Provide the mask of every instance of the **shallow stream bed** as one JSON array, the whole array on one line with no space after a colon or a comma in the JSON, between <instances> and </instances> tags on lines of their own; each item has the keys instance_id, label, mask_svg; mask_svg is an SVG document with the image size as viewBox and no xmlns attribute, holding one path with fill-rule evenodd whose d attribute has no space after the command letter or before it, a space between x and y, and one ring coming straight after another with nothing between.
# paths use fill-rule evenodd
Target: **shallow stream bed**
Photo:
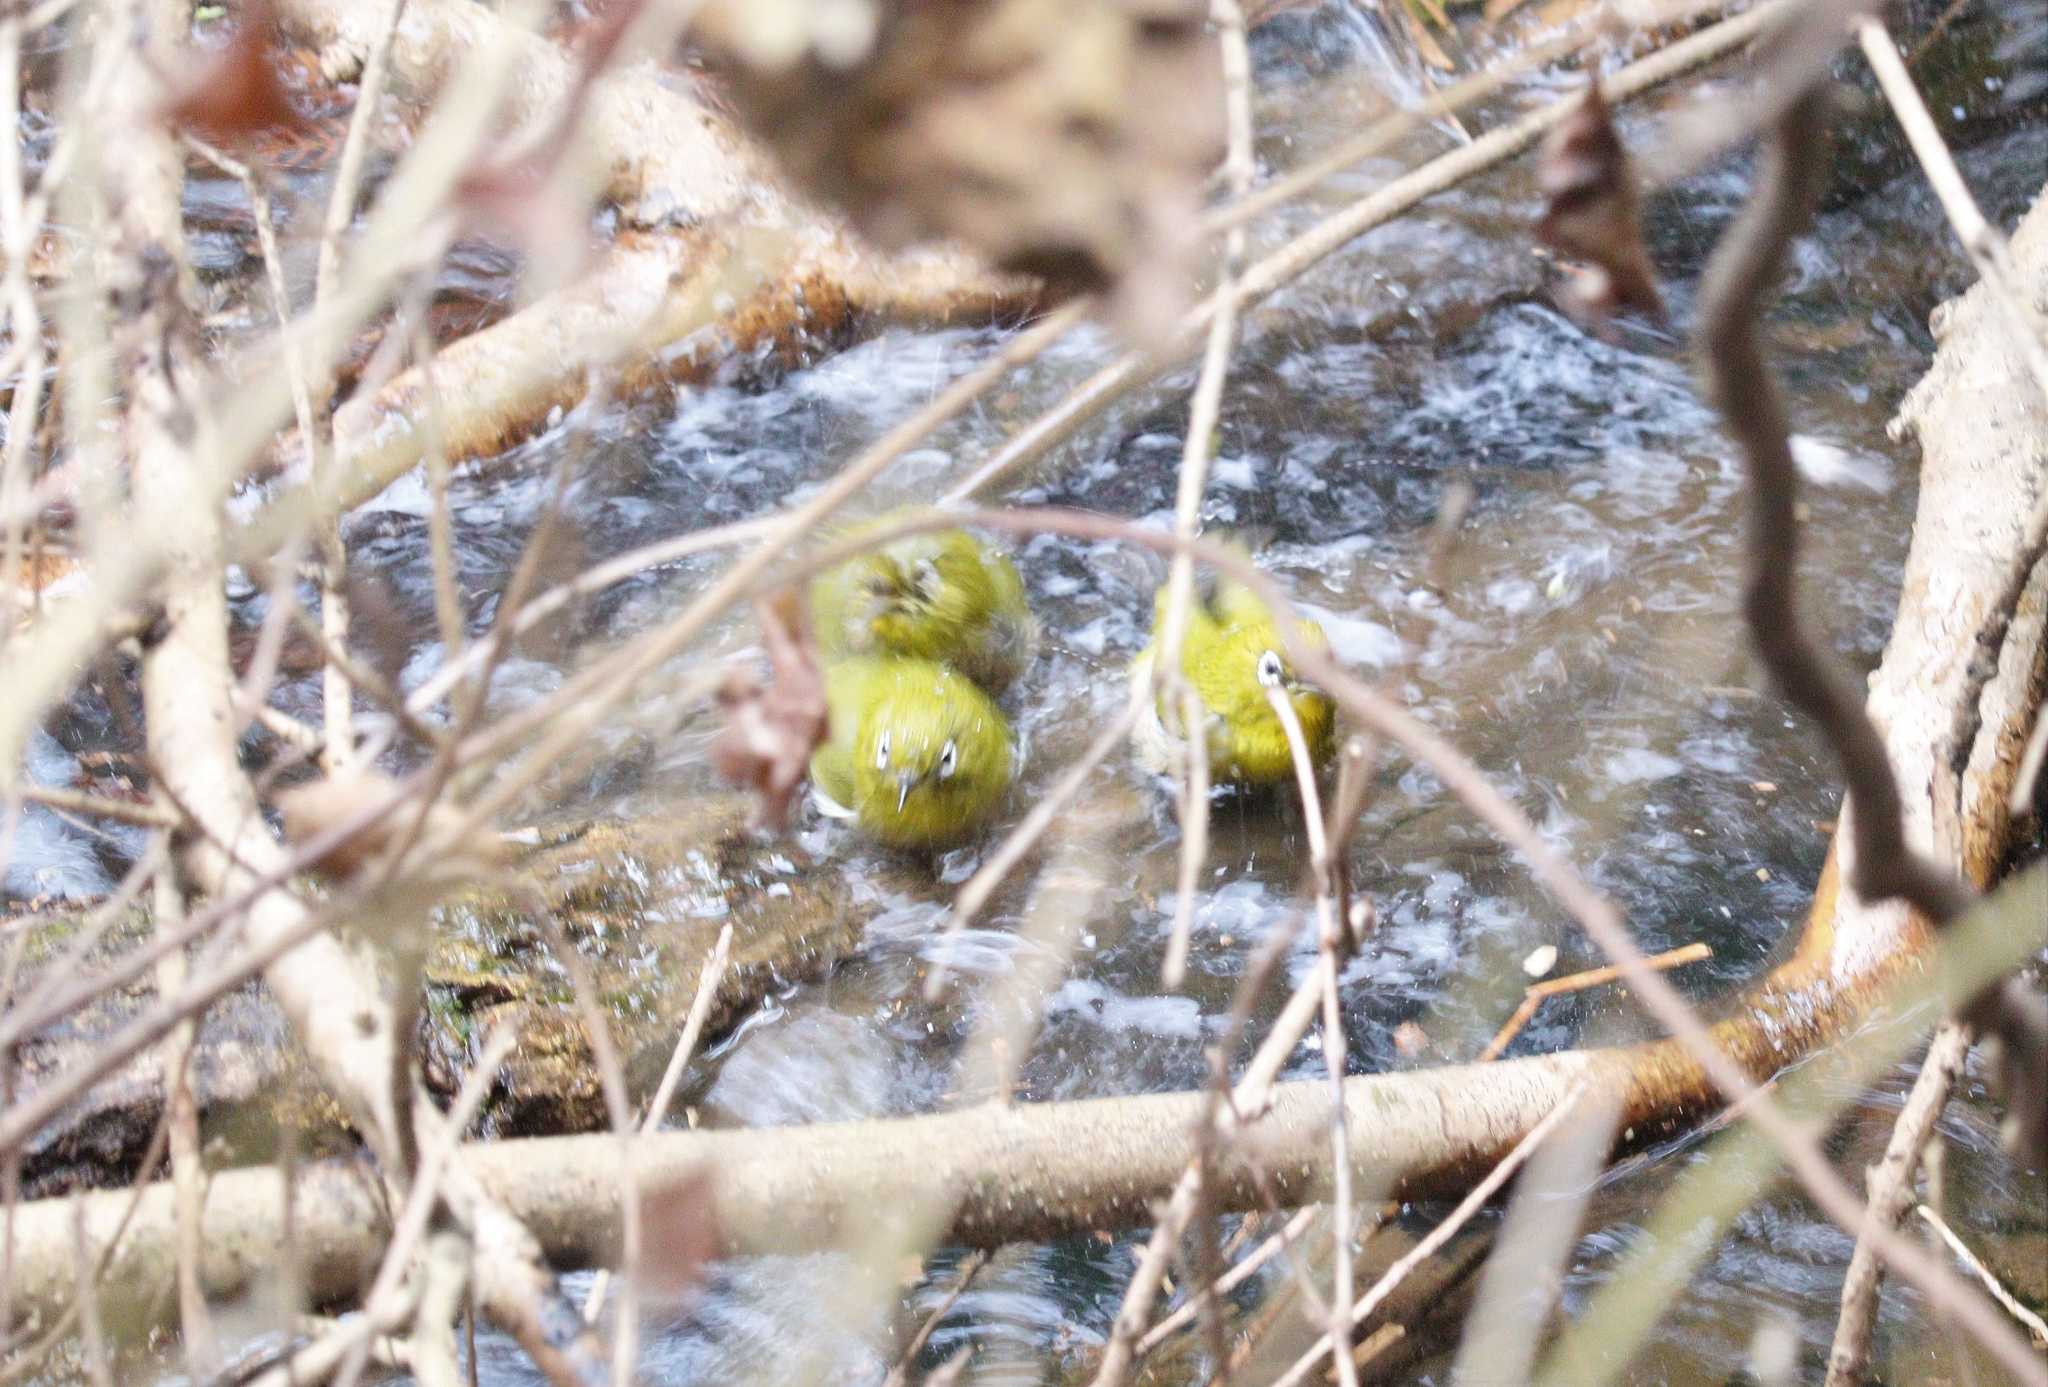
<instances>
[{"instance_id":1,"label":"shallow stream bed","mask_svg":"<svg viewBox=\"0 0 2048 1387\"><path fill-rule=\"evenodd\" d=\"M1700 264L1747 186L1738 160L1651 204L1651 243L1675 305L1675 327L1594 339L1551 305L1553 275L1529 237L1539 205L1526 160L1441 198L1361 241L1251 314L1233 366L1207 520L1267 537L1259 559L1324 624L1342 660L1390 679L1407 704L1476 760L1622 908L1646 949L1705 941L1714 956L1673 976L1702 997L1756 977L1804 915L1836 807L1836 773L1811 731L1762 686L1734 613L1740 473L1694 385L1682 340ZM1885 438L1884 423L1931 353L1927 312L1968 280L1930 193L1868 118L1844 147L1841 183L1817 234L1802 245L1773 330L1812 487L1803 575L1808 605L1843 660L1867 669L1885 638L1914 507L1916 453ZM772 382L701 388L552 433L457 478L457 548L468 593L497 592L541 510L563 448L589 445L563 502L579 565L695 527L745 518L797 496L1001 343L1003 328L885 333ZM789 987L698 1059L682 1097L698 1124L761 1126L921 1112L983 1096L958 1090L962 1046L993 1008L1011 1005L1029 880L1008 887L948 953L963 982L942 1005L921 1000L949 898L988 843L942 859L929 886L910 890L842 827L806 812L792 831L845 874L871 913L861 951L822 980ZM1180 836L1161 789L1120 757L1090 790L1125 819L1126 868L1101 887L1016 1078L1019 1102L1193 1087L1249 956L1302 905L1300 834L1273 806L1218 799L1185 989L1160 988ZM1527 954L1555 945L1561 974L1602 961L1560 910L1427 773L1390 759L1354 846L1354 879L1376 904L1378 931L1342 980L1353 1073L1472 1058L1515 1005ZM694 1307L648 1328L644 1379L657 1384L875 1380L889 1364L885 1323L918 1317L944 1295L954 1258L941 1254L875 1317L832 1320L850 1266L823 1255L724 1263ZM1629 1381L1689 1386L1734 1380L1760 1325L1791 1325L1805 1380L1817 1380L1851 1243L1792 1192L1757 1202L1671 1308ZM1028 751L1019 807L1044 788L1120 703L1125 663L1143 642L1153 573L1107 547L1047 536L1018 546L1019 566L1049 639L1012 702ZM926 1364L972 1346L969 1383L1057 1381L1100 1345L1134 1261L1131 1237L1005 1249L937 1328ZM1270 26L1258 39L1262 166L1284 169L1384 109L1389 81L1369 25L1345 5L1326 5ZM1117 408L1004 496L1168 523L1193 371L1181 370ZM708 719L655 696L604 734L605 752L534 811L659 817L704 786ZM2048 121L2007 99L1985 35L1968 25L1928 59L1958 96L1946 116L1989 215L2009 225L2048 168ZM1093 332L1058 349L891 471L870 506L926 498L953 482L1115 348ZM494 711L552 690L578 661L665 618L717 568L711 557L643 574L556 623L499 672ZM1994 1113L1976 1089L1947 1116L1952 1209L1970 1237L2019 1261L2048 1243L2043 1186L1995 1156ZM384 575L415 630L433 631L424 484L411 477L350 520L351 562ZM1694 1147L1682 1144L1603 1198L1569 1265L1565 1309L1583 1305ZM1513 1046L1519 1054L1642 1033L1628 1000L1594 991L1547 1005ZM1916 1297L1890 1289L1882 1322L1891 1381L1935 1381L1951 1370ZM1266 246L1450 142L1432 130L1256 231ZM1463 481L1477 498L1433 585L1424 579L1430 525L1448 485ZM1905 1072L1866 1102L1844 1149L1881 1142ZM486 1335L482 1381L495 1387L531 1380L515 1349ZM1530 88L1472 117L1487 128L1556 90ZM432 674L440 649L429 641L404 652L408 687ZM287 708L315 713L317 676L286 687ZM1640 136L1673 96L1628 113L1625 129ZM1314 958L1305 934L1288 965L1298 979ZM1322 1072L1304 1044L1288 1076ZM480 634L495 612L476 600L468 615Z\"/></svg>"}]
</instances>

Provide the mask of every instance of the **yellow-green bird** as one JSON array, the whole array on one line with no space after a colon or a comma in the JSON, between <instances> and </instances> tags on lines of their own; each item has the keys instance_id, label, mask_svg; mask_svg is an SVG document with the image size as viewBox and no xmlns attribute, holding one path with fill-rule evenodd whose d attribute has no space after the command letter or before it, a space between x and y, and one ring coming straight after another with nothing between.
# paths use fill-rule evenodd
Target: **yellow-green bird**
<instances>
[{"instance_id":1,"label":"yellow-green bird","mask_svg":"<svg viewBox=\"0 0 2048 1387\"><path fill-rule=\"evenodd\" d=\"M1190 603L1181 656L1182 674L1200 699L1211 778L1217 782L1259 786L1291 780L1295 771L1285 728L1266 695L1269 688L1283 691L1298 717L1311 758L1320 769L1331 757L1335 742L1334 704L1325 692L1298 679L1287 658L1280 628L1267 606L1243 584L1221 577L1206 594L1198 589ZM1140 763L1155 772L1170 773L1178 766L1183 736L1180 701L1162 690L1141 716L1132 736ZM1135 658L1129 674L1134 684L1149 684L1167 614L1167 587L1156 593L1152 642ZM1328 637L1314 621L1300 622L1298 639L1326 649Z\"/></svg>"},{"instance_id":2,"label":"yellow-green bird","mask_svg":"<svg viewBox=\"0 0 2048 1387\"><path fill-rule=\"evenodd\" d=\"M825 678L830 732L811 760L811 774L819 805L829 815L853 819L863 831L888 846L911 849L941 849L971 836L1000 806L1014 773L1010 725L988 695L958 671L933 661L892 656L852 658L826 668Z\"/></svg>"},{"instance_id":3,"label":"yellow-green bird","mask_svg":"<svg viewBox=\"0 0 2048 1387\"><path fill-rule=\"evenodd\" d=\"M820 575L810 586L812 627L827 662L852 656L897 655L950 664L994 696L1000 696L1029 664L1037 649L1038 629L1011 558L961 529L904 535Z\"/></svg>"}]
</instances>

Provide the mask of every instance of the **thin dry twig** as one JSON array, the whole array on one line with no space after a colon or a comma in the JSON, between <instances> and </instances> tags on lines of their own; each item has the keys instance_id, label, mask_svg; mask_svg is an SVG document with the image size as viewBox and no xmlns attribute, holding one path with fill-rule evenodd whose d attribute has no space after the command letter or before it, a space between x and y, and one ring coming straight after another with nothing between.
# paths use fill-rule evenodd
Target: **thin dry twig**
<instances>
[{"instance_id":1,"label":"thin dry twig","mask_svg":"<svg viewBox=\"0 0 2048 1387\"><path fill-rule=\"evenodd\" d=\"M1187 957L1191 945L1195 900L1207 851L1211 783L1207 739L1198 735L1183 738L1187 772L1182 789L1180 822L1182 837L1176 880L1175 912L1161 966L1161 986L1175 990L1184 982ZM1191 729L1202 727L1203 708L1198 694L1183 683L1180 696L1181 727Z\"/></svg>"},{"instance_id":2,"label":"thin dry twig","mask_svg":"<svg viewBox=\"0 0 2048 1387\"><path fill-rule=\"evenodd\" d=\"M1321 975L1316 973L1298 986L1234 1086L1229 1085L1225 1059L1246 1025L1253 1004L1294 939L1293 926L1274 931L1237 990L1221 1039L1211 1052L1212 1076L1207 1103L1197 1129L1198 1151L1175 1186L1130 1279L1092 1382L1093 1387L1117 1387L1128 1375L1152 1305L1161 1291L1171 1251L1195 1214L1203 1174L1210 1166L1209 1146L1223 1134L1227 1123L1242 1124L1256 1119L1269 1101L1271 1083L1316 1016L1322 998Z\"/></svg>"},{"instance_id":3,"label":"thin dry twig","mask_svg":"<svg viewBox=\"0 0 2048 1387\"><path fill-rule=\"evenodd\" d=\"M1178 477L1174 523L1176 535L1185 540L1198 533L1202 501L1215 448L1222 401L1238 319L1238 286L1245 249L1245 234L1240 226L1226 232L1203 358L1191 403ZM1253 174L1250 68L1243 13L1236 0L1211 0L1211 17L1217 31L1222 62L1227 149L1224 172L1234 198L1246 196ZM1182 647L1193 593L1193 561L1184 551L1171 559L1165 612L1159 628L1149 698L1174 691L1180 684ZM1180 878L1191 887L1206 847L1206 796L1196 799L1196 781L1206 779L1206 765L1196 766L1204 752L1193 750L1200 721L1183 719L1189 747L1183 800L1195 828L1183 835ZM1182 890L1162 971L1163 985L1176 990L1182 982L1190 923L1192 889Z\"/></svg>"},{"instance_id":4,"label":"thin dry twig","mask_svg":"<svg viewBox=\"0 0 2048 1387\"><path fill-rule=\"evenodd\" d=\"M1521 1004L1475 1059L1478 1064L1495 1060L1514 1039L1546 999L1611 983L1623 977L1623 970L1617 965L1608 965L1559 978L1541 981L1526 988ZM1647 958L1644 964L1660 972L1710 958L1713 950L1705 943L1696 942Z\"/></svg>"},{"instance_id":5,"label":"thin dry twig","mask_svg":"<svg viewBox=\"0 0 2048 1387\"><path fill-rule=\"evenodd\" d=\"M924 996L929 1002L941 998L951 974L951 946L999 885L1040 840L1055 821L1077 799L1096 769L1125 742L1141 711L1137 690L1113 720L1109 721L1074 762L963 885L940 932L941 952L934 960L924 986Z\"/></svg>"},{"instance_id":6,"label":"thin dry twig","mask_svg":"<svg viewBox=\"0 0 2048 1387\"><path fill-rule=\"evenodd\" d=\"M1281 1228L1263 1240L1255 1249L1213 1282L1199 1287L1189 1299L1151 1327L1138 1342L1136 1353L1142 1358L1193 1320L1200 1311L1202 1301L1216 1301L1241 1285L1277 1255L1292 1248L1320 1211L1316 1206L1308 1206L1296 1211Z\"/></svg>"},{"instance_id":7,"label":"thin dry twig","mask_svg":"<svg viewBox=\"0 0 2048 1387\"><path fill-rule=\"evenodd\" d=\"M1492 1197L1577 1106L1586 1089L1583 1083L1574 1087L1555 1109L1534 1127L1513 1148L1430 1233L1391 1266L1349 1311L1349 1325L1357 1326L1421 1263L1438 1251ZM1273 1383L1271 1387L1299 1387L1331 1350L1335 1339L1326 1334Z\"/></svg>"},{"instance_id":8,"label":"thin dry twig","mask_svg":"<svg viewBox=\"0 0 2048 1387\"><path fill-rule=\"evenodd\" d=\"M1927 1203L1919 1203L1914 1212L1932 1228L1966 1269L1976 1276L1990 1294L2020 1323L2026 1328L2036 1348L2048 1349L2048 1322L2020 1302L1981 1261L1939 1215Z\"/></svg>"},{"instance_id":9,"label":"thin dry twig","mask_svg":"<svg viewBox=\"0 0 2048 1387\"><path fill-rule=\"evenodd\" d=\"M181 816L156 804L107 799L87 793L29 783L18 783L0 794L0 798L40 804L52 809L143 827L163 830L179 828L184 822Z\"/></svg>"},{"instance_id":10,"label":"thin dry twig","mask_svg":"<svg viewBox=\"0 0 2048 1387\"><path fill-rule=\"evenodd\" d=\"M2013 343L2048 403L2048 333L2021 288L2005 237L1983 216L1883 22L1866 14L1854 20L1854 33L1880 87L1938 198L1957 237L1996 301Z\"/></svg>"},{"instance_id":11,"label":"thin dry twig","mask_svg":"<svg viewBox=\"0 0 2048 1387\"><path fill-rule=\"evenodd\" d=\"M470 1124L518 1039L515 1032L502 1028L489 1036L450 1108L439 1138L422 1156L413 1184L395 1219L382 1263L363 1300L364 1313L339 1325L326 1352L334 1355L338 1387L349 1387L367 1363L371 1342L379 1333L390 1332L411 1315L411 1297L404 1293L416 1244L428 1233L430 1219L441 1202L443 1184ZM255 1380L249 1387L294 1387L310 1375L309 1366L295 1358Z\"/></svg>"},{"instance_id":12,"label":"thin dry twig","mask_svg":"<svg viewBox=\"0 0 2048 1387\"><path fill-rule=\"evenodd\" d=\"M938 1325L968 1289L989 1260L986 1250L977 1250L962 1261L952 1287L927 1317L900 1354L884 1380L882 1387L906 1387L910 1365L914 1362Z\"/></svg>"},{"instance_id":13,"label":"thin dry twig","mask_svg":"<svg viewBox=\"0 0 2048 1387\"><path fill-rule=\"evenodd\" d=\"M1972 1038L1968 1027L1951 1020L1937 1030L1879 1162L1867 1170L1868 1217L1895 1229L1915 1202L1914 1185L1922 1151L1928 1143L1967 1058ZM1882 1267L1872 1243L1859 1237L1843 1283L1840 1312L1826 1370L1826 1387L1852 1387L1866 1380L1877 1310L1877 1297Z\"/></svg>"},{"instance_id":14,"label":"thin dry twig","mask_svg":"<svg viewBox=\"0 0 2048 1387\"><path fill-rule=\"evenodd\" d=\"M1294 764L1304 825L1309 840L1314 905L1318 926L1319 972L1321 977L1323 1058L1331 1089L1331 1133L1333 1192L1333 1244L1331 1317L1327 1333L1345 1349L1335 1355L1337 1379L1345 1387L1357 1387L1356 1367L1348 1350L1349 1326L1344 1317L1352 1298L1351 1210L1352 1198L1348 1129L1343 1084L1347 1066L1339 984L1344 953L1343 932L1332 889L1333 874L1315 770L1297 712L1284 691L1268 687L1264 694L1285 732Z\"/></svg>"},{"instance_id":15,"label":"thin dry twig","mask_svg":"<svg viewBox=\"0 0 2048 1387\"><path fill-rule=\"evenodd\" d=\"M198 1103L191 1086L189 1067L197 1042L201 1012L183 1021L166 1039L161 1054L164 1095L163 1117L171 1163L178 1239L177 1276L181 1328L188 1370L195 1381L203 1380L220 1362L220 1350L202 1288L199 1264L205 1174L201 1161ZM166 865L154 882L155 925L160 929L174 929L184 913L183 895L174 869ZM156 966L159 994L174 994L185 981L186 963L181 952L168 953Z\"/></svg>"},{"instance_id":16,"label":"thin dry twig","mask_svg":"<svg viewBox=\"0 0 2048 1387\"><path fill-rule=\"evenodd\" d=\"M1529 1384L1543 1335L1536 1330L1551 1322L1587 1206L1611 1151L1619 1117L1619 1094L1594 1090L1576 1100L1574 1120L1538 1147L1495 1234L1472 1308L1466 1316L1451 1381Z\"/></svg>"},{"instance_id":17,"label":"thin dry twig","mask_svg":"<svg viewBox=\"0 0 2048 1387\"><path fill-rule=\"evenodd\" d=\"M733 929L728 922L721 929L708 959L702 968L697 987L682 1030L661 1079L647 1105L641 1129L643 1135L658 1129L672 1105L676 1089L699 1041L728 964Z\"/></svg>"}]
</instances>

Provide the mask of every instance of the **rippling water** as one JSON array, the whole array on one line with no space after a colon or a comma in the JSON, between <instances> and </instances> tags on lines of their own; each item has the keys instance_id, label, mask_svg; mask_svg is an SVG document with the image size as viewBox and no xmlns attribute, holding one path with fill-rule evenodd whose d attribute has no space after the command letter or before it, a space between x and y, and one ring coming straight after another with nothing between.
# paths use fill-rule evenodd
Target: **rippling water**
<instances>
[{"instance_id":1,"label":"rippling water","mask_svg":"<svg viewBox=\"0 0 2048 1387\"><path fill-rule=\"evenodd\" d=\"M1272 536L1260 559L1323 623L1348 664L1393 677L1409 706L1461 746L1621 905L1648 949L1704 939L1715 958L1673 976L1696 993L1752 978L1805 910L1835 807L1835 774L1810 731L1761 688L1734 616L1738 475L1675 340L1638 330L1611 344L1588 337L1552 307L1526 231L1537 207L1527 165L1514 165L1378 231L1253 312L1236 358L1206 519ZM1966 280L1931 199L1885 141L1866 135L1847 151L1867 194L1844 193L1802 250L1774 327L1810 480L1806 599L1843 659L1867 668L1886 636L1914 500L1914 453L1885 439L1885 418L1930 353L1926 312ZM1100 774L1099 796L1129 804L1133 869L1104 886L1017 1078L1024 1101L1191 1087L1251 951L1295 912L1302 846L1284 814L1219 799L1185 991L1165 996L1156 978L1171 918L1178 834L1153 785L1121 764ZM569 566L794 499L1003 341L994 327L884 334L768 385L699 388L598 421L566 497ZM948 956L967 980L962 999L933 1010L918 995L949 892L877 884L864 949L825 981L791 989L706 1053L686 1092L706 1125L777 1125L929 1111L950 1101L959 1050L1017 968L1023 887L1005 892ZM1599 961L1562 913L1424 771L1391 761L1357 840L1354 865L1382 923L1343 981L1353 1072L1404 1066L1394 1029L1419 1021L1432 1063L1472 1056L1515 1004L1525 954L1554 944L1562 973ZM937 1305L953 1260L943 1254L900 1301L831 1328L815 1312L861 1273L837 1256L766 1258L721 1265L695 1309L650 1328L643 1370L656 1383L783 1381L830 1362L833 1380L871 1380L887 1367L876 1331ZM1668 1315L1634 1382L1726 1382L1760 1322L1780 1313L1797 1329L1809 1371L1824 1353L1849 1242L1794 1195L1753 1206ZM1019 546L1019 565L1048 633L1047 650L1012 699L1029 751L1023 800L1050 781L1121 699L1121 667L1144 639L1152 574L1101 546L1046 536ZM944 1321L925 1358L974 1348L973 1382L1041 1382L1101 1343L1132 1260L1129 1238L1006 1249ZM1262 159L1284 167L1333 137L1328 113L1383 110L1385 61L1370 24L1330 4L1261 35ZM1009 494L1016 501L1079 506L1167 523L1192 371L1122 404ZM654 815L703 784L704 721L655 701L607 732L613 754L554 793L568 809ZM628 580L570 615L500 671L491 706L501 712L556 688L567 662L665 619L719 564L707 556ZM1091 331L1064 344L893 468L874 503L929 497L1114 350ZM566 426L456 480L457 553L468 592L497 592L548 497ZM411 477L349 521L353 563L384 577L420 631L433 630L423 484ZM1653 202L1651 237L1683 325L1704 252L1739 202L1744 180L1718 169ZM111 851L28 809L6 887L82 895L105 889ZM1979 1225L2040 1230L2044 1211L1999 1171L1981 1106L1951 1113L1955 1173ZM1964 165L1995 219L2009 222L2048 165L2048 132L2035 120L1975 142ZM1689 1149L1605 1197L1606 1219L1577 1246L1566 1302L1597 1286ZM1538 1052L1632 1029L1628 1005L1597 991L1547 1005L1514 1048ZM1446 144L1438 131L1346 176L1256 234L1265 245ZM1477 501L1433 588L1423 578L1427 527L1452 480L1473 485ZM795 831L861 878L876 860L835 826L806 820ZM1917 1302L1891 1289L1885 1329L1902 1346L1928 1338ZM486 1339L486 1382L525 1381L517 1354ZM69 752L41 738L30 773L61 783ZM441 658L432 641L406 652L401 681L415 687ZM285 687L292 712L317 710L316 678ZM239 615L260 621L264 596L249 591ZM1304 938L1289 963L1299 977L1313 958ZM1320 1072L1305 1046L1289 1073ZM957 883L974 851L944 864Z\"/></svg>"}]
</instances>

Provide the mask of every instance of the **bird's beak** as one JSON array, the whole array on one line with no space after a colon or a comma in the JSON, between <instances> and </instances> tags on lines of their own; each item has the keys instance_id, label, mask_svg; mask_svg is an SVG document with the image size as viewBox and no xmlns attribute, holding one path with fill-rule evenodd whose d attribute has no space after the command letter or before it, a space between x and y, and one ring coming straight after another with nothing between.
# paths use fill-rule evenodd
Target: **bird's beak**
<instances>
[{"instance_id":1,"label":"bird's beak","mask_svg":"<svg viewBox=\"0 0 2048 1387\"><path fill-rule=\"evenodd\" d=\"M910 790L916 782L916 777L904 771L898 775L899 793L897 808L899 814L903 811Z\"/></svg>"}]
</instances>

